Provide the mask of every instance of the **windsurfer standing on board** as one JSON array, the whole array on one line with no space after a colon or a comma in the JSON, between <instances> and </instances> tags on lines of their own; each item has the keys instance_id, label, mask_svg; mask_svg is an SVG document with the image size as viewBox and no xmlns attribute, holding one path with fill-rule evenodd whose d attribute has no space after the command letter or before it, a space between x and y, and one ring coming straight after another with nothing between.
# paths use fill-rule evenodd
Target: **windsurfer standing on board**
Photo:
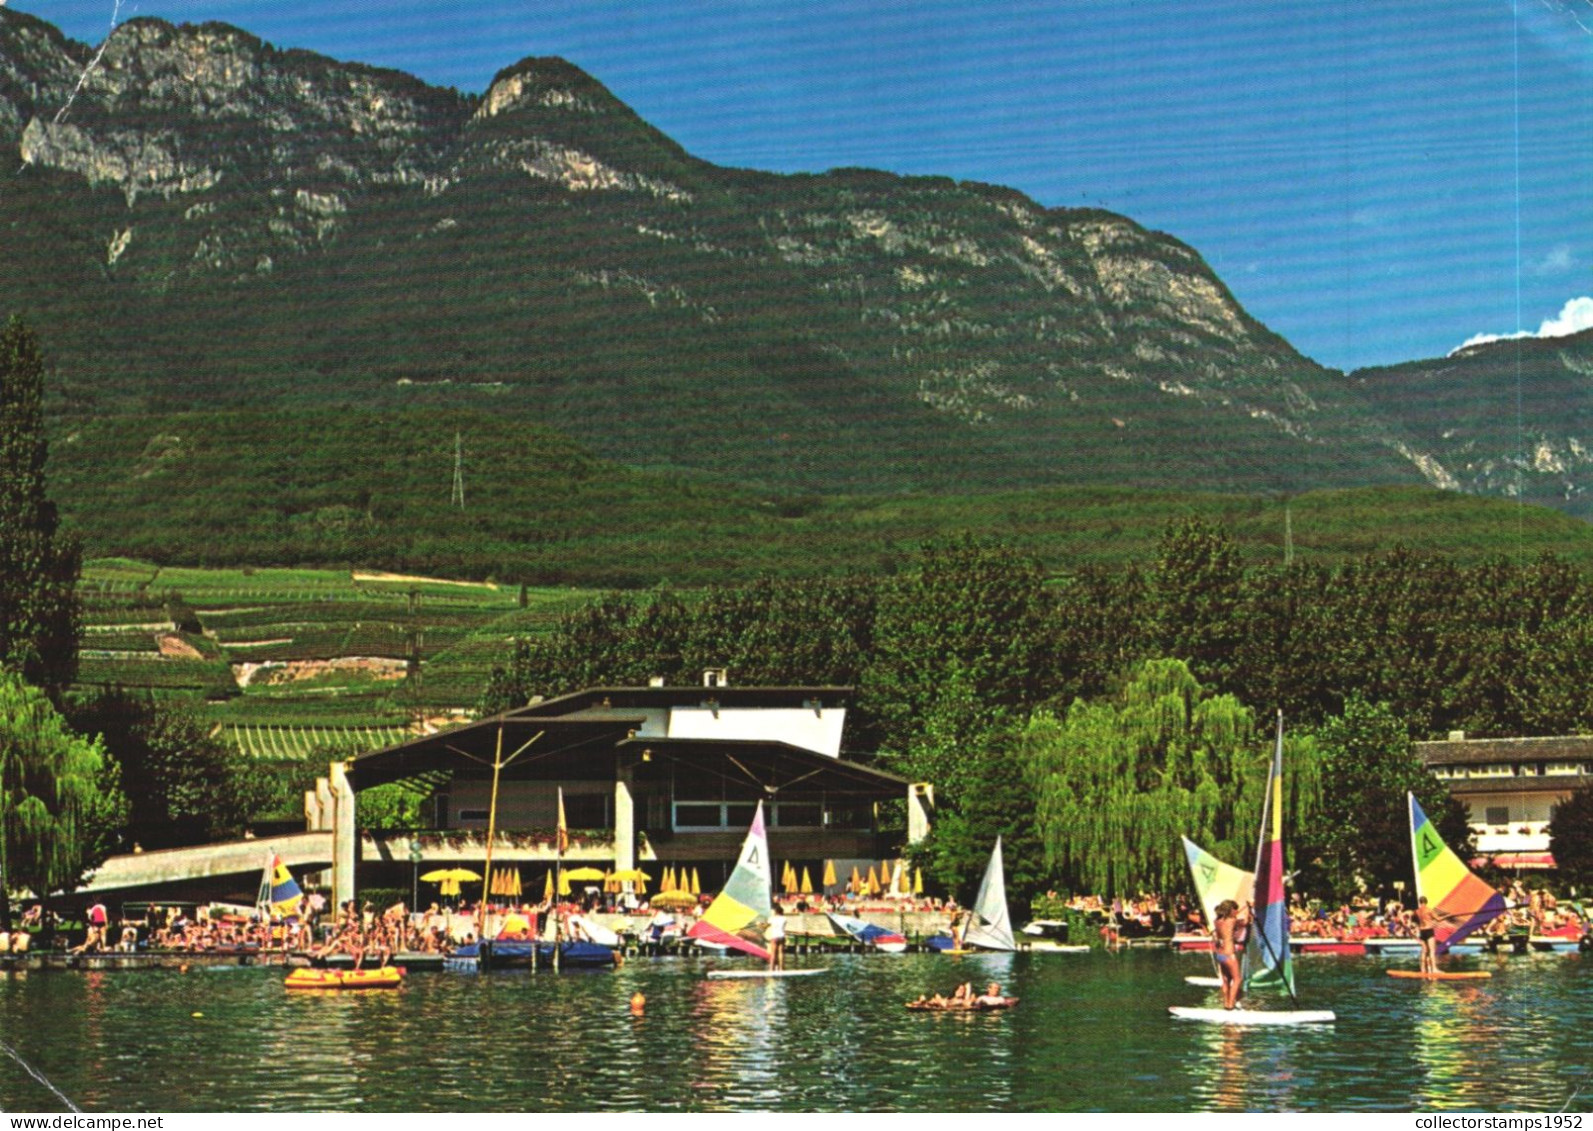
<instances>
[{"instance_id":1,"label":"windsurfer standing on board","mask_svg":"<svg viewBox=\"0 0 1593 1131\"><path fill-rule=\"evenodd\" d=\"M1427 896L1421 896L1414 914L1421 948L1420 959L1420 973L1425 974L1437 974L1436 936L1435 932L1437 917L1429 906Z\"/></svg>"},{"instance_id":2,"label":"windsurfer standing on board","mask_svg":"<svg viewBox=\"0 0 1593 1131\"><path fill-rule=\"evenodd\" d=\"M1236 930L1239 922L1237 904L1232 900L1224 900L1215 907L1216 919L1213 926L1214 942L1214 955L1219 973L1224 1010L1232 1010L1236 1006L1240 989L1240 971L1236 946Z\"/></svg>"},{"instance_id":3,"label":"windsurfer standing on board","mask_svg":"<svg viewBox=\"0 0 1593 1131\"><path fill-rule=\"evenodd\" d=\"M769 967L770 971L785 970L786 918L780 904L774 902L765 933L765 939L768 945L769 959Z\"/></svg>"}]
</instances>

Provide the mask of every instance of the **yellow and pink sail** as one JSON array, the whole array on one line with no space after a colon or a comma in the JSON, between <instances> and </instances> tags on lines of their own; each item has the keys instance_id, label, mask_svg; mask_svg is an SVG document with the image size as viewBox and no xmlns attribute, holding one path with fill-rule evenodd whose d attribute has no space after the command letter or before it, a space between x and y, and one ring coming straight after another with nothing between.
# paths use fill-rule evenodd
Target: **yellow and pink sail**
<instances>
[{"instance_id":1,"label":"yellow and pink sail","mask_svg":"<svg viewBox=\"0 0 1593 1131\"><path fill-rule=\"evenodd\" d=\"M771 889L772 877L761 801L736 863L726 883L701 918L688 928L686 935L702 942L730 947L766 960L770 957L766 950L741 936L740 932L768 919L772 911Z\"/></svg>"},{"instance_id":2,"label":"yellow and pink sail","mask_svg":"<svg viewBox=\"0 0 1593 1131\"><path fill-rule=\"evenodd\" d=\"M1413 859L1418 899L1425 896L1436 919L1434 932L1438 954L1444 954L1450 948L1510 908L1501 894L1474 874L1451 848L1446 845L1414 796L1408 792Z\"/></svg>"}]
</instances>

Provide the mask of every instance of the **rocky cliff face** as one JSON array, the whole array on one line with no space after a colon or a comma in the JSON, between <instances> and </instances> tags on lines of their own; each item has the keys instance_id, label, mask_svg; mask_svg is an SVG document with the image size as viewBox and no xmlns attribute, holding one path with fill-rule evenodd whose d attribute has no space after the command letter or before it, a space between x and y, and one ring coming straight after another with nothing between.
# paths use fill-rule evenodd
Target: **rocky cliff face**
<instances>
[{"instance_id":1,"label":"rocky cliff face","mask_svg":"<svg viewBox=\"0 0 1593 1131\"><path fill-rule=\"evenodd\" d=\"M1556 507L1584 517L1593 516L1593 398L1588 397L1593 370L1593 330L1559 338L1498 341L1467 348L1448 357L1356 372L1352 378L1378 410L1398 415L1417 442L1447 469L1456 488L1474 493L1505 496Z\"/></svg>"},{"instance_id":2,"label":"rocky cliff face","mask_svg":"<svg viewBox=\"0 0 1593 1131\"><path fill-rule=\"evenodd\" d=\"M1004 188L851 170L792 178L717 168L692 158L583 73L559 59L530 59L502 71L480 99L430 88L408 76L276 49L235 28L133 20L117 29L99 55L30 17L0 9L0 138L21 169L0 186L27 227L1 246L0 304L27 309L44 327L72 387L104 408L267 397L394 396L399 388L495 389L509 410L536 413L611 455L827 487L969 486L1067 481L1276 490L1359 482L1452 481L1432 446L1369 410L1362 389L1300 356L1243 310L1193 249L1108 212L1046 209ZM36 296L54 289L64 300L41 311Z\"/></svg>"}]
</instances>

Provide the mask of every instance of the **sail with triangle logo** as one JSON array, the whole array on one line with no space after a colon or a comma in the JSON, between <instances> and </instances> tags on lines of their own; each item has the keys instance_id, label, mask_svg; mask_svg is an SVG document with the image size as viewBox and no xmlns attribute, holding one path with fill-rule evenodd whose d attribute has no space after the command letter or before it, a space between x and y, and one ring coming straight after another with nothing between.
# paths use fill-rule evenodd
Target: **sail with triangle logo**
<instances>
[{"instance_id":1,"label":"sail with triangle logo","mask_svg":"<svg viewBox=\"0 0 1593 1131\"><path fill-rule=\"evenodd\" d=\"M1435 918L1434 935L1437 953L1442 955L1469 935L1509 909L1508 903L1501 894L1474 874L1444 842L1414 796L1408 792L1413 857L1417 898L1426 897Z\"/></svg>"},{"instance_id":2,"label":"sail with triangle logo","mask_svg":"<svg viewBox=\"0 0 1593 1131\"><path fill-rule=\"evenodd\" d=\"M1227 863L1203 849L1187 837L1182 837L1182 841L1196 892L1208 927L1216 923L1216 906L1227 899L1242 907L1253 901L1254 874Z\"/></svg>"},{"instance_id":3,"label":"sail with triangle logo","mask_svg":"<svg viewBox=\"0 0 1593 1131\"><path fill-rule=\"evenodd\" d=\"M772 876L761 801L760 801L735 866L726 883L701 918L688 928L686 936L711 944L727 946L766 960L770 957L765 949L741 937L739 932L767 920L772 912Z\"/></svg>"}]
</instances>

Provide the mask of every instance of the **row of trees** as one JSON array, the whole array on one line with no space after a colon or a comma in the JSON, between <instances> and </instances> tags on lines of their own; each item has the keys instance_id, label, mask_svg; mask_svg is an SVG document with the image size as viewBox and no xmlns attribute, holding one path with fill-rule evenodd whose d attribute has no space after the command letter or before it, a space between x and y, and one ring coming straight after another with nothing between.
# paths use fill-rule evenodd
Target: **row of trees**
<instances>
[{"instance_id":1,"label":"row of trees","mask_svg":"<svg viewBox=\"0 0 1593 1131\"><path fill-rule=\"evenodd\" d=\"M701 668L727 666L745 683L840 684L859 688L849 738L854 756L873 756L906 777L935 782L943 807L927 860L943 880L966 884L998 832L1014 847L1014 889L1054 884L1118 891L1179 882L1179 831L1243 860L1253 848L1257 779L1269 743L1254 721L1284 711L1291 734L1292 816L1301 830L1304 872L1324 891L1343 892L1356 882L1391 882L1409 870L1403 794L1412 788L1462 850L1466 821L1415 757L1411 740L1459 728L1487 734L1569 733L1593 727L1592 649L1582 644L1593 599L1590 580L1554 559L1465 567L1396 549L1339 566L1245 567L1231 537L1193 518L1167 529L1154 562L1051 581L1035 562L1000 544L965 539L928 547L890 576L790 583L770 581L691 596L662 591L639 598L613 595L565 619L557 633L521 647L493 677L482 706L493 711L577 686L693 679Z\"/></svg>"}]
</instances>

